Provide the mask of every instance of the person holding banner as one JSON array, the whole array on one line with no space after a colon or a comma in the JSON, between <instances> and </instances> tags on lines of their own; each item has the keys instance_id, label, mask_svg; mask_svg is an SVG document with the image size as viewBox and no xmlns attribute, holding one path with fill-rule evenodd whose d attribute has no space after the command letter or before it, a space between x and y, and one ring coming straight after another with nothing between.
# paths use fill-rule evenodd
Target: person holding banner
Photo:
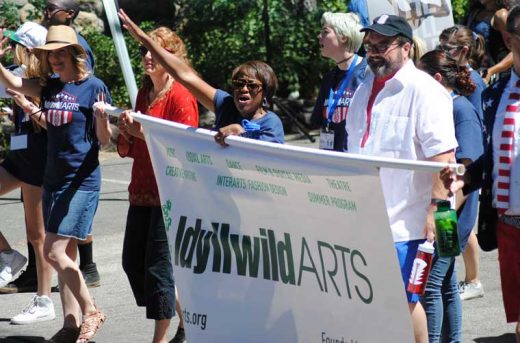
<instances>
[{"instance_id":1,"label":"person holding banner","mask_svg":"<svg viewBox=\"0 0 520 343\"><path fill-rule=\"evenodd\" d=\"M76 240L85 240L92 232L92 222L98 205L101 176L98 157L100 145L108 143L111 135L111 129L107 117L99 113L94 114L92 108L96 100L110 101L106 85L100 80L92 76L85 62L86 54L82 46L78 43L75 31L71 27L58 25L49 27L45 45L36 48L40 61L40 79L25 79L12 75L0 63L0 83L11 89L33 97L41 96L42 102L41 109L28 101L22 105L24 111L33 115L40 113L44 116L48 135L47 156L43 185L43 211L46 234L44 246L45 258L57 272L63 309L64 322L62 328L51 338L49 342L68 342L76 340L80 343L86 343L93 337L106 319L106 315L97 308L89 292L84 279L75 261L77 253Z\"/></svg>"},{"instance_id":2,"label":"person holding banner","mask_svg":"<svg viewBox=\"0 0 520 343\"><path fill-rule=\"evenodd\" d=\"M322 56L331 59L336 63L336 67L324 75L316 103L311 118L314 123L322 127L320 134L320 149L343 151L347 151L347 140L345 128L345 121L352 96L364 77L367 66L366 60L356 54L361 45L363 36L360 31L361 27L357 14L351 13L339 13L325 12L321 19L322 28L318 38Z\"/></svg>"},{"instance_id":3,"label":"person holding banner","mask_svg":"<svg viewBox=\"0 0 520 343\"><path fill-rule=\"evenodd\" d=\"M367 60L371 71L354 94L346 123L349 152L359 154L415 160L424 160L447 163L454 159L454 150L457 146L454 130L451 96L443 87L427 74L417 69L409 58L413 37L412 29L404 18L393 15L382 15L374 19L373 24L361 30L366 33L363 40L367 55ZM418 247L426 238L431 242L434 238L434 215L437 199L447 199L448 193L438 173L433 174L415 171L381 168L380 173L382 187L388 213L390 225L400 266L403 283L406 288ZM418 295L406 292L413 325L416 342L428 342L426 316Z\"/></svg>"},{"instance_id":4,"label":"person holding banner","mask_svg":"<svg viewBox=\"0 0 520 343\"><path fill-rule=\"evenodd\" d=\"M477 160L484 152L484 130L481 117L470 101L465 97L475 91L476 86L473 81L470 69L462 64L462 66L445 51L441 50L435 50L427 53L422 57L418 67L426 72L443 85L453 98L453 116L455 127L455 133L458 144L455 155L458 162L467 166ZM457 281L455 266L455 256L442 257L435 253L426 287L426 291L421 301L427 314L429 338L429 342L460 342L462 338L462 306ZM457 228L461 252L465 250L469 238L476 221L478 208L478 189L464 196L461 191L456 195L457 221Z\"/></svg>"},{"instance_id":5,"label":"person holding banner","mask_svg":"<svg viewBox=\"0 0 520 343\"><path fill-rule=\"evenodd\" d=\"M284 143L284 131L280 118L273 112L269 110L269 103L274 95L278 83L276 75L269 65L261 61L248 61L235 68L232 73L232 79L233 95L213 87L207 83L194 71L192 67L177 56L166 51L156 42L142 31L127 15L124 11L120 9L119 14L124 26L135 39L142 43L145 48L149 49L152 55L174 78L191 92L203 106L216 114L215 128L219 132L214 136L217 143L226 146L225 137L232 135L239 135L263 141L278 143Z\"/></svg>"},{"instance_id":6,"label":"person holding banner","mask_svg":"<svg viewBox=\"0 0 520 343\"><path fill-rule=\"evenodd\" d=\"M43 25L47 27L55 25L66 25L74 28L73 23L78 16L80 11L80 2L77 0L46 0L45 6L43 12ZM78 241L79 265L88 287L96 287L100 286L101 280L93 255L93 236L89 236L86 241ZM76 31L78 42L84 49L87 55L87 65L94 75L95 67L95 60L93 52L87 41L80 33Z\"/></svg>"},{"instance_id":7,"label":"person holding banner","mask_svg":"<svg viewBox=\"0 0 520 343\"><path fill-rule=\"evenodd\" d=\"M128 190L130 205L128 211L122 255L123 268L126 273L138 306L146 306L146 317L155 321L153 343L167 343L166 337L171 319L175 314L176 302L180 323L175 336L170 342L175 343L185 342L182 314L179 303L176 298L171 258L162 211L159 192L141 124L133 119L129 111L124 111L119 118L118 151L121 157L130 157L134 159L131 180ZM145 73L136 101L136 110L154 117L198 127L198 112L197 99L159 64L145 46L139 46ZM190 65L184 43L176 33L165 27L159 27L149 33L149 37L168 53L176 56L186 64Z\"/></svg>"}]
</instances>

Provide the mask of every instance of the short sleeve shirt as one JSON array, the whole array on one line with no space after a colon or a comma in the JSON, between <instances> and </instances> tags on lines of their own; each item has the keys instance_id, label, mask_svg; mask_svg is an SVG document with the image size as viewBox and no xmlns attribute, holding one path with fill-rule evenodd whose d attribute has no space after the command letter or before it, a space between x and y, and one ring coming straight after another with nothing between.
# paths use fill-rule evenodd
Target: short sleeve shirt
<instances>
[{"instance_id":1,"label":"short sleeve shirt","mask_svg":"<svg viewBox=\"0 0 520 343\"><path fill-rule=\"evenodd\" d=\"M367 128L367 104L371 93L374 75L369 73L354 95L346 123L346 128L348 135L348 149L351 153L411 160L424 160L457 147L453 121L453 109L451 96L440 84L427 74L415 68L412 61L408 61L386 84L376 97L372 109L369 133L365 145L360 147ZM406 241L424 238L423 232L432 189L432 177L430 173L398 169L381 168L380 177L393 236L395 242Z\"/></svg>"},{"instance_id":2,"label":"short sleeve shirt","mask_svg":"<svg viewBox=\"0 0 520 343\"><path fill-rule=\"evenodd\" d=\"M483 154L484 150L483 124L477 111L467 98L460 96L456 96L453 101L453 113L455 130L458 146L455 153L457 161L464 159L469 159L474 162ZM478 189L467 195L467 199L458 212L458 222L459 242L463 250L477 218L478 206Z\"/></svg>"},{"instance_id":3,"label":"short sleeve shirt","mask_svg":"<svg viewBox=\"0 0 520 343\"><path fill-rule=\"evenodd\" d=\"M214 100L216 116L215 129L221 128L231 124L242 124L243 117L241 116L234 103L233 97L228 93L222 90L217 90ZM266 115L256 120L251 120L251 121L260 125L259 133L254 137L259 140L276 143L284 143L284 132L282 123L279 117L272 111L267 111Z\"/></svg>"},{"instance_id":4,"label":"short sleeve shirt","mask_svg":"<svg viewBox=\"0 0 520 343\"><path fill-rule=\"evenodd\" d=\"M83 80L71 83L62 83L59 79L53 78L48 79L48 84L42 89L42 106L46 116L48 145L44 182L45 189L52 191L70 187L84 190L95 191L100 189L100 173L98 157L99 145L95 131L95 126L92 105L96 102L96 98L99 93L107 94L107 102L111 102L108 89L102 81L92 75Z\"/></svg>"},{"instance_id":5,"label":"short sleeve shirt","mask_svg":"<svg viewBox=\"0 0 520 343\"><path fill-rule=\"evenodd\" d=\"M351 76L345 88L331 117L331 121L328 128L334 131L334 151L347 151L347 140L345 126L345 122L350 104L355 91L364 78L367 65L366 58L355 66ZM329 72L324 76L311 118L313 123L323 126L327 123L328 111L330 104L328 103L330 90L334 89L334 96L337 96L338 89L346 76L347 71L336 68Z\"/></svg>"}]
</instances>

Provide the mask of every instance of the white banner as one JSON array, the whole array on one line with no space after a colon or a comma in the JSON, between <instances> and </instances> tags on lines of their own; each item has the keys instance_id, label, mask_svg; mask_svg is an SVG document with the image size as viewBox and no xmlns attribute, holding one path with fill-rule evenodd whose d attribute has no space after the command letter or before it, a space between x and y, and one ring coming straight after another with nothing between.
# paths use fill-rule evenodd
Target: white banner
<instances>
[{"instance_id":1,"label":"white banner","mask_svg":"<svg viewBox=\"0 0 520 343\"><path fill-rule=\"evenodd\" d=\"M176 284L179 290L188 340L192 342L391 342L413 342L413 336L407 303L393 244L377 169L364 161L352 163L355 159L344 154L261 142L235 137L227 138L232 146L222 147L213 142L213 132L140 115L134 115L143 125L159 188L172 256Z\"/></svg>"},{"instance_id":2,"label":"white banner","mask_svg":"<svg viewBox=\"0 0 520 343\"><path fill-rule=\"evenodd\" d=\"M414 34L423 39L426 44L428 50L434 49L439 43L438 39L441 32L446 28L454 25L451 0L367 0L368 9L370 21L382 14L394 14L404 17L412 27Z\"/></svg>"}]
</instances>

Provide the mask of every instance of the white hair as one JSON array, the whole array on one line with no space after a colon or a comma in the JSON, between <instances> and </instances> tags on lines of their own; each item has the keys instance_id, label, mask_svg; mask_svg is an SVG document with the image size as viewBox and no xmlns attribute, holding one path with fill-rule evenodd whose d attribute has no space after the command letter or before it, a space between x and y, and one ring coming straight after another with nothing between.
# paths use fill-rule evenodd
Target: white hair
<instances>
[{"instance_id":1,"label":"white hair","mask_svg":"<svg viewBox=\"0 0 520 343\"><path fill-rule=\"evenodd\" d=\"M338 13L326 12L322 14L321 22L322 26L326 26L332 28L338 37L344 37L348 39L345 45L345 50L354 53L360 48L363 39L363 35L360 31L362 28L358 15L352 12L346 13Z\"/></svg>"}]
</instances>

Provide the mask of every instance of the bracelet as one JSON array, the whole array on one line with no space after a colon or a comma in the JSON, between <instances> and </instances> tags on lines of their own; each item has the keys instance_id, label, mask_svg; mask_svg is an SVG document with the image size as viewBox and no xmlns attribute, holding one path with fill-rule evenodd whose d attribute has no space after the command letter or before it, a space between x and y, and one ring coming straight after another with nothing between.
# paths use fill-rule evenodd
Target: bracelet
<instances>
[{"instance_id":1,"label":"bracelet","mask_svg":"<svg viewBox=\"0 0 520 343\"><path fill-rule=\"evenodd\" d=\"M431 205L437 205L441 202L445 201L447 200L436 198L431 198L430 206Z\"/></svg>"}]
</instances>

